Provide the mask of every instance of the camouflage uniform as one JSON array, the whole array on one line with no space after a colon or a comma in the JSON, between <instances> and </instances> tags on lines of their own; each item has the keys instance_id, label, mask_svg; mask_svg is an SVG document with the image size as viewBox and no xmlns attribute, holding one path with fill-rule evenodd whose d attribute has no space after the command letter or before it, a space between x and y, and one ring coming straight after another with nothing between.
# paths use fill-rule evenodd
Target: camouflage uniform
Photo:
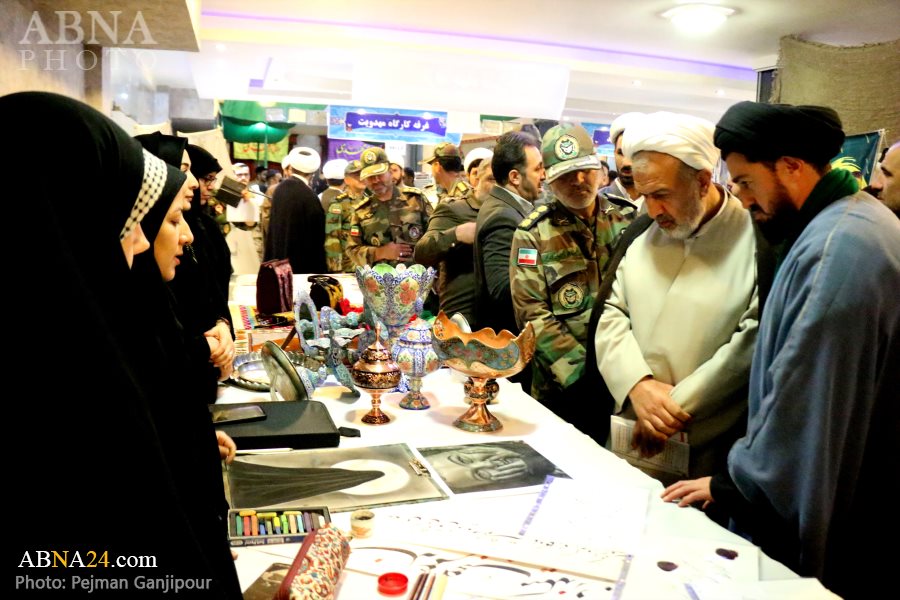
<instances>
[{"instance_id":1,"label":"camouflage uniform","mask_svg":"<svg viewBox=\"0 0 900 600\"><path fill-rule=\"evenodd\" d=\"M532 395L537 399L557 392L575 383L584 372L588 321L600 283L600 274L605 266L619 232L630 222L614 209L601 210L591 225L576 216L557 199L547 205L540 206L523 221L514 234L511 253L511 292L517 321L521 323L531 322L535 328L536 346L533 364Z\"/></svg>"},{"instance_id":2,"label":"camouflage uniform","mask_svg":"<svg viewBox=\"0 0 900 600\"><path fill-rule=\"evenodd\" d=\"M349 240L353 205L364 199L364 193L354 197L348 190L337 195L327 206L325 212L325 247L327 268L330 273L349 272L354 271L354 264L345 250ZM358 159L348 163L344 174L357 173L361 170L362 166Z\"/></svg>"},{"instance_id":3,"label":"camouflage uniform","mask_svg":"<svg viewBox=\"0 0 900 600\"><path fill-rule=\"evenodd\" d=\"M474 190L468 181L463 176L446 191L439 187L438 194L438 203L440 203L457 198L461 198L468 197L469 193Z\"/></svg>"},{"instance_id":4,"label":"camouflage uniform","mask_svg":"<svg viewBox=\"0 0 900 600\"><path fill-rule=\"evenodd\" d=\"M368 196L352 206L349 237L345 251L355 265L375 264L374 254L377 247L392 242L405 243L414 246L426 231L428 220L432 213L432 208L420 189L406 186L394 186L392 198L386 201L381 201L377 198ZM407 261L387 261L392 265L413 260L411 255Z\"/></svg>"},{"instance_id":5,"label":"camouflage uniform","mask_svg":"<svg viewBox=\"0 0 900 600\"><path fill-rule=\"evenodd\" d=\"M325 215L325 229L326 235L325 246L328 271L333 273L353 271L354 265L346 251L350 235L351 221L353 210L353 205L360 201L362 197L354 198L347 192L343 192L335 198L328 208Z\"/></svg>"},{"instance_id":6,"label":"camouflage uniform","mask_svg":"<svg viewBox=\"0 0 900 600\"><path fill-rule=\"evenodd\" d=\"M510 282L513 305L518 325L532 322L536 337L531 394L538 400L561 400L561 391L578 382L584 372L590 314L600 285L600 276L610 256L619 232L631 221L599 197L595 216L590 223L577 216L557 198L537 208L521 222L514 234L510 257ZM556 126L546 133L542 146L548 180L555 179L568 171L584 169L599 169L599 158L595 159L591 139L579 126L577 134L570 126ZM571 398L572 402L580 402L581 398Z\"/></svg>"}]
</instances>

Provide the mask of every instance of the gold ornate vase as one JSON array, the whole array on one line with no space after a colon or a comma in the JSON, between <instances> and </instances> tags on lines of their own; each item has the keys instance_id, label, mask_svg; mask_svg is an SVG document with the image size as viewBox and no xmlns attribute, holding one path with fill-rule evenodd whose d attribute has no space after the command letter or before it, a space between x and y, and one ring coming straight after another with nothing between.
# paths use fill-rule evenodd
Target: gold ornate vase
<instances>
[{"instance_id":1,"label":"gold ornate vase","mask_svg":"<svg viewBox=\"0 0 900 600\"><path fill-rule=\"evenodd\" d=\"M472 385L466 398L472 402L470 408L454 422L454 426L467 431L480 432L499 431L503 424L490 413L486 405L489 395L486 385L487 379L511 376L520 372L533 357L535 340L532 324L528 323L518 336L506 329L496 333L493 329L487 328L474 332L467 332L441 311L435 321L432 330L432 344L436 353L445 365L472 378Z\"/></svg>"}]
</instances>

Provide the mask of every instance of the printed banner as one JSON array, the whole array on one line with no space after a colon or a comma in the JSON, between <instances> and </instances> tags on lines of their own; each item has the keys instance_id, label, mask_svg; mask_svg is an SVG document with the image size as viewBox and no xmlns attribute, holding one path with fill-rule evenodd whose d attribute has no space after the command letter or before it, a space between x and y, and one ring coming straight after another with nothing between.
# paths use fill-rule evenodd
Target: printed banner
<instances>
[{"instance_id":1,"label":"printed banner","mask_svg":"<svg viewBox=\"0 0 900 600\"><path fill-rule=\"evenodd\" d=\"M462 134L447 134L447 112L442 112L360 107L329 106L328 135L329 139L360 140L380 142L397 141L414 144L436 144L443 141L449 141L458 145Z\"/></svg>"},{"instance_id":2,"label":"printed banner","mask_svg":"<svg viewBox=\"0 0 900 600\"><path fill-rule=\"evenodd\" d=\"M234 157L237 159L244 159L256 161L261 161L280 162L287 155L289 147L289 136L285 136L280 142L267 144L254 142L244 143L234 141ZM268 146L268 154L265 153Z\"/></svg>"},{"instance_id":3,"label":"printed banner","mask_svg":"<svg viewBox=\"0 0 900 600\"><path fill-rule=\"evenodd\" d=\"M832 168L841 168L852 172L862 188L868 185L876 165L878 151L884 134L884 129L873 132L866 133L846 137L840 153L831 161Z\"/></svg>"},{"instance_id":4,"label":"printed banner","mask_svg":"<svg viewBox=\"0 0 900 600\"><path fill-rule=\"evenodd\" d=\"M340 139L328 139L328 156L327 160L342 159L349 161L358 159L365 148L376 146L363 141Z\"/></svg>"}]
</instances>

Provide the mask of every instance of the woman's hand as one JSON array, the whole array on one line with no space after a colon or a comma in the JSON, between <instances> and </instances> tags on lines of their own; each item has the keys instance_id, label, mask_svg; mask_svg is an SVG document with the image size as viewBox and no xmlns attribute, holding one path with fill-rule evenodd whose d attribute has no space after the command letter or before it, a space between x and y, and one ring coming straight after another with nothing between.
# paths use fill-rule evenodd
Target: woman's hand
<instances>
[{"instance_id":1,"label":"woman's hand","mask_svg":"<svg viewBox=\"0 0 900 600\"><path fill-rule=\"evenodd\" d=\"M221 460L224 460L226 464L230 464L233 460L236 454L236 445L232 438L228 434L223 431L217 430L216 436Z\"/></svg>"},{"instance_id":2,"label":"woman's hand","mask_svg":"<svg viewBox=\"0 0 900 600\"><path fill-rule=\"evenodd\" d=\"M231 364L234 361L235 351L234 341L227 323L224 321L220 320L208 331L203 334L209 339L214 339L217 343L217 347L213 349L211 344L210 362L221 369L227 364ZM230 376L230 368L228 373Z\"/></svg>"}]
</instances>

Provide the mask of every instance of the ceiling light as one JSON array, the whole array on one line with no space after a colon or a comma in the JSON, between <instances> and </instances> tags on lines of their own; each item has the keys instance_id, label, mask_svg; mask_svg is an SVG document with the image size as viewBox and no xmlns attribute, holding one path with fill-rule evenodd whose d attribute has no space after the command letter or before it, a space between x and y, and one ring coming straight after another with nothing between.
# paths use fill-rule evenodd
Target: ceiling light
<instances>
[{"instance_id":1,"label":"ceiling light","mask_svg":"<svg viewBox=\"0 0 900 600\"><path fill-rule=\"evenodd\" d=\"M639 80L633 80L632 83L634 87L640 87L642 86L642 82Z\"/></svg>"},{"instance_id":2,"label":"ceiling light","mask_svg":"<svg viewBox=\"0 0 900 600\"><path fill-rule=\"evenodd\" d=\"M217 43L215 46L216 50L220 52L222 52L226 51L226 45L222 43Z\"/></svg>"},{"instance_id":3,"label":"ceiling light","mask_svg":"<svg viewBox=\"0 0 900 600\"><path fill-rule=\"evenodd\" d=\"M721 89L717 89L715 92L716 95L720 97L724 97L726 95L725 90Z\"/></svg>"},{"instance_id":4,"label":"ceiling light","mask_svg":"<svg viewBox=\"0 0 900 600\"><path fill-rule=\"evenodd\" d=\"M695 35L700 35L712 32L723 24L727 18L735 13L735 9L711 4L692 3L679 5L662 13L662 17L668 19L682 32Z\"/></svg>"}]
</instances>

